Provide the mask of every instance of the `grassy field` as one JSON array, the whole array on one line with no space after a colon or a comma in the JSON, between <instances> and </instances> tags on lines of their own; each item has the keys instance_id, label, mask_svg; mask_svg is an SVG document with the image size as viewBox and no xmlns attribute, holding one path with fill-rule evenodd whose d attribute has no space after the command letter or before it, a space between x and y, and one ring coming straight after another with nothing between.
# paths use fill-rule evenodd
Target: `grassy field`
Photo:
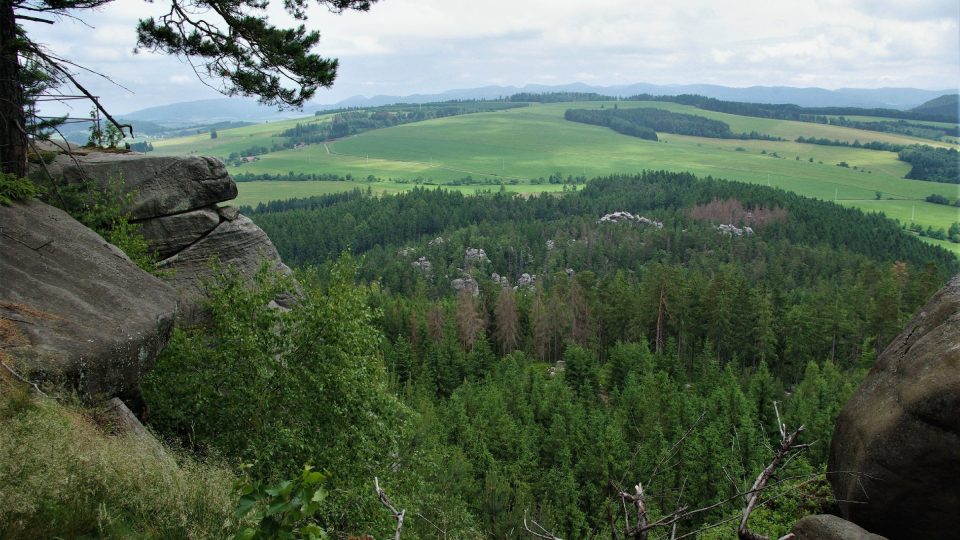
<instances>
[{"instance_id":1,"label":"grassy field","mask_svg":"<svg viewBox=\"0 0 960 540\"><path fill-rule=\"evenodd\" d=\"M418 186L427 188L438 187L434 184L426 184L402 183L385 181L369 182L362 180L354 181L255 181L238 183L239 196L231 203L238 206L244 205L255 206L259 203L290 198L299 198L323 195L351 190L357 188L364 190L369 188L374 194L397 193ZM503 187L510 192L525 194L537 194L545 192L560 192L563 186L550 184L538 185L525 184L509 185ZM499 186L474 185L466 186L455 186L443 185L444 189L457 190L467 194L472 194L478 191L498 190Z\"/></svg>"},{"instance_id":2,"label":"grassy field","mask_svg":"<svg viewBox=\"0 0 960 540\"><path fill-rule=\"evenodd\" d=\"M903 179L910 166L896 159L896 153L845 147L800 144L792 141L798 136L865 141L877 140L900 144L926 144L951 145L894 134L880 133L826 125L745 117L696 109L690 106L657 102L618 102L619 107L650 106L727 121L734 132L755 131L781 137L786 141L726 140L663 134L656 143L618 134L606 128L564 121L565 109L612 107L614 102L583 102L579 103L539 104L512 110L450 117L371 131L342 140L262 155L259 161L229 168L232 173L249 172L285 175L291 172L350 174L358 182L245 182L240 185L240 204L311 195L368 186L376 192L393 192L414 187L414 180L443 183L467 177L505 182L507 190L535 193L561 187L549 184L531 185L531 180L553 174L593 177L649 169L663 169L769 185L871 211L879 211L899 220L944 229L959 218L956 209L924 202L923 198L934 193L953 199L960 197L960 186ZM215 140L205 134L154 143L158 153L212 154L221 157L256 144L270 146L276 133L297 123L296 119L221 131ZM488 186L462 186L455 188L470 193ZM366 183L367 176L379 178L382 182ZM321 120L326 117L309 117L299 122ZM955 244L944 243L960 253Z\"/></svg>"}]
</instances>

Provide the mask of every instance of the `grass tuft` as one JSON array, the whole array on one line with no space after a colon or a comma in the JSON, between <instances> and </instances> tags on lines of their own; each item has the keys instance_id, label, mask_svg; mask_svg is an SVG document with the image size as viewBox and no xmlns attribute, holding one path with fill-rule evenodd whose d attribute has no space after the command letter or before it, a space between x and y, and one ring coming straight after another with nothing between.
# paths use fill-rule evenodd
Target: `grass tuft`
<instances>
[{"instance_id":1,"label":"grass tuft","mask_svg":"<svg viewBox=\"0 0 960 540\"><path fill-rule=\"evenodd\" d=\"M230 535L236 527L232 517L234 506L232 487L235 477L225 468L170 454L161 454L131 435L111 435L94 422L95 411L33 395L5 374L0 373L0 535L1 539L66 538L218 538Z\"/></svg>"}]
</instances>

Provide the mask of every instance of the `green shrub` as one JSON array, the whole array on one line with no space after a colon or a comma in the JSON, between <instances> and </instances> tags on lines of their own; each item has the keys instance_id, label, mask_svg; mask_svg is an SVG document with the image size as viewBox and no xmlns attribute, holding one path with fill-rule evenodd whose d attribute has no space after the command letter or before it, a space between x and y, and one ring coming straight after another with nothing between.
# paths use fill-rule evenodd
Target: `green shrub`
<instances>
[{"instance_id":1,"label":"green shrub","mask_svg":"<svg viewBox=\"0 0 960 540\"><path fill-rule=\"evenodd\" d=\"M26 200L41 194L44 190L29 180L24 178L20 178L12 174L6 173L0 173L0 204L5 205L9 205L16 201Z\"/></svg>"},{"instance_id":2,"label":"green shrub","mask_svg":"<svg viewBox=\"0 0 960 540\"><path fill-rule=\"evenodd\" d=\"M114 435L91 420L99 411L61 404L48 398L36 397L0 376L0 537L8 539L61 538L222 538L237 529L231 486L235 479L226 469L172 454L163 455L131 435Z\"/></svg>"},{"instance_id":3,"label":"green shrub","mask_svg":"<svg viewBox=\"0 0 960 540\"><path fill-rule=\"evenodd\" d=\"M371 517L381 518L381 510L365 484L375 476L390 476L388 456L394 455L409 412L387 389L380 345L382 337L373 324L374 313L366 305L367 290L353 284L353 262L343 260L336 264L323 287L306 283L299 304L290 312L268 307L269 301L290 284L262 270L251 288L234 274L222 277L210 291L211 322L209 328L177 329L155 367L142 382L152 426L201 452L211 451L241 462L254 464L250 472L261 481L288 478L308 462L329 474L331 498L324 508L327 524L368 531Z\"/></svg>"},{"instance_id":4,"label":"green shrub","mask_svg":"<svg viewBox=\"0 0 960 540\"><path fill-rule=\"evenodd\" d=\"M269 486L262 482L248 481L237 484L241 496L236 512L237 518L244 518L251 514L255 525L242 529L236 536L236 540L267 540L297 538L309 540L320 540L328 538L326 532L312 519L318 512L327 495L323 486L325 476L307 465L301 473L292 479L281 481Z\"/></svg>"}]
</instances>

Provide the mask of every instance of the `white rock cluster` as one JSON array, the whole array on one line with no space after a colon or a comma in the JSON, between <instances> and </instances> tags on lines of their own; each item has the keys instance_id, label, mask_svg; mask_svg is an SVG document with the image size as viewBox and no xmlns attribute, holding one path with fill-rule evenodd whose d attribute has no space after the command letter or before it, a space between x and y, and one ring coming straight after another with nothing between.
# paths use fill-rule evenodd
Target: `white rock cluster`
<instances>
[{"instance_id":1,"label":"white rock cluster","mask_svg":"<svg viewBox=\"0 0 960 540\"><path fill-rule=\"evenodd\" d=\"M747 226L740 228L732 224L721 224L715 228L722 234L730 236L749 236L754 234L754 231L751 227Z\"/></svg>"},{"instance_id":2,"label":"white rock cluster","mask_svg":"<svg viewBox=\"0 0 960 540\"><path fill-rule=\"evenodd\" d=\"M455 291L467 290L474 297L479 296L479 283L473 278L469 276L462 278L457 278L451 281L451 285Z\"/></svg>"},{"instance_id":3,"label":"white rock cluster","mask_svg":"<svg viewBox=\"0 0 960 540\"><path fill-rule=\"evenodd\" d=\"M612 223L635 222L641 225L654 227L658 229L663 229L663 223L638 215L633 215L632 213L625 211L618 211L602 216L596 223Z\"/></svg>"},{"instance_id":4,"label":"white rock cluster","mask_svg":"<svg viewBox=\"0 0 960 540\"><path fill-rule=\"evenodd\" d=\"M431 270L432 266L431 262L425 257L421 256L415 261L411 262L411 266L420 270L424 272L428 272Z\"/></svg>"},{"instance_id":5,"label":"white rock cluster","mask_svg":"<svg viewBox=\"0 0 960 540\"><path fill-rule=\"evenodd\" d=\"M482 248L467 248L465 251L465 259L468 263L471 262L476 262L480 263L489 261L485 252Z\"/></svg>"}]
</instances>

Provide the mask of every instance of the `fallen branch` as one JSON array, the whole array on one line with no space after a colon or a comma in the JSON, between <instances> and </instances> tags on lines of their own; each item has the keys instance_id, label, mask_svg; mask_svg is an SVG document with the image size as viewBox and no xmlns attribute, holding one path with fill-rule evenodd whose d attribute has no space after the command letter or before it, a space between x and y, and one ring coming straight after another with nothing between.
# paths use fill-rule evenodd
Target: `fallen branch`
<instances>
[{"instance_id":1,"label":"fallen branch","mask_svg":"<svg viewBox=\"0 0 960 540\"><path fill-rule=\"evenodd\" d=\"M739 540L770 540L769 537L761 535L752 531L748 528L748 522L752 512L757 507L760 496L774 472L789 455L810 445L796 445L796 440L804 429L802 425L791 433L787 434L786 425L781 422L779 411L775 401L774 406L777 418L778 426L781 436L781 443L773 459L767 467L759 474L747 495L747 502L742 514L741 522L737 532ZM788 533L779 540L791 540L795 538L794 533Z\"/></svg>"},{"instance_id":2,"label":"fallen branch","mask_svg":"<svg viewBox=\"0 0 960 540\"><path fill-rule=\"evenodd\" d=\"M401 536L401 529L402 529L405 516L405 510L398 510L390 500L386 493L380 487L378 478L375 477L375 487L378 498L383 505L392 513L393 517L397 520L397 524L394 537L394 540L400 540Z\"/></svg>"},{"instance_id":3,"label":"fallen branch","mask_svg":"<svg viewBox=\"0 0 960 540\"><path fill-rule=\"evenodd\" d=\"M539 531L532 530L528 523L526 513L525 511L523 521L525 531L532 536L546 540L563 540L547 530L537 522L531 519L530 521Z\"/></svg>"}]
</instances>

